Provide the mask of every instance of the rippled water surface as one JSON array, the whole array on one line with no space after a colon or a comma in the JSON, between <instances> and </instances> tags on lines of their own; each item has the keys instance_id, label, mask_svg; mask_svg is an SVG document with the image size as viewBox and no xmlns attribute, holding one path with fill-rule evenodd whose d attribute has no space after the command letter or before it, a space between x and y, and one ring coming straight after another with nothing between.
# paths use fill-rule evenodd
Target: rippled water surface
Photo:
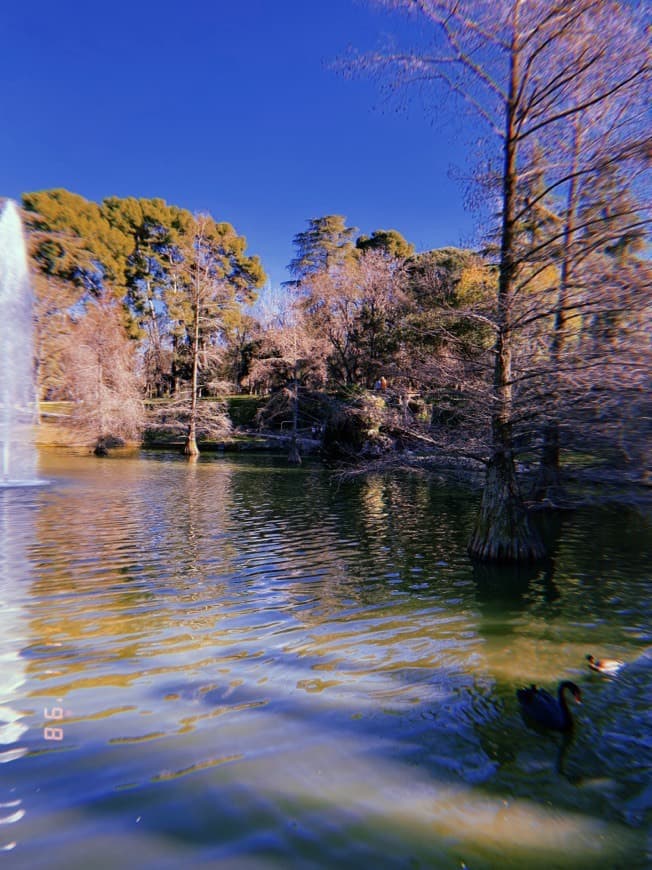
<instances>
[{"instance_id":1,"label":"rippled water surface","mask_svg":"<svg viewBox=\"0 0 652 870\"><path fill-rule=\"evenodd\" d=\"M464 551L477 496L418 477L376 477L339 484L318 467L289 470L273 460L210 458L193 465L162 454L106 460L52 454L42 456L41 475L52 481L48 487L0 491L0 863L12 868L78 868L218 866L228 868L642 868L650 866L652 794L650 612L652 528L643 515L623 508L583 509L544 530L557 544L551 564L520 573L473 568ZM581 683L584 699L572 741L528 730L517 711L514 688L536 681L551 688L563 677ZM585 667L586 652L623 658L629 663L617 680L590 673Z\"/></svg>"}]
</instances>

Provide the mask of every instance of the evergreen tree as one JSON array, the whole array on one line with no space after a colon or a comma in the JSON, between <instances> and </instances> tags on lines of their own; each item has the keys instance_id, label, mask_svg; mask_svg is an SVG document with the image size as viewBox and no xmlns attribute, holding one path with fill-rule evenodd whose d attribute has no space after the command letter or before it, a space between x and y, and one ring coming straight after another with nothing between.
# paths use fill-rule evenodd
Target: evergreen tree
<instances>
[{"instance_id":1,"label":"evergreen tree","mask_svg":"<svg viewBox=\"0 0 652 870\"><path fill-rule=\"evenodd\" d=\"M295 235L293 242L297 250L297 255L289 264L288 269L297 283L301 283L308 277L351 261L355 257L354 239L356 228L346 226L346 217L339 215L330 215L308 220L308 229Z\"/></svg>"},{"instance_id":2,"label":"evergreen tree","mask_svg":"<svg viewBox=\"0 0 652 870\"><path fill-rule=\"evenodd\" d=\"M356 248L361 251L375 250L379 250L390 256L401 259L405 259L412 256L415 252L414 245L408 242L401 233L394 229L386 230L380 229L372 232L372 236L360 235L356 241Z\"/></svg>"}]
</instances>

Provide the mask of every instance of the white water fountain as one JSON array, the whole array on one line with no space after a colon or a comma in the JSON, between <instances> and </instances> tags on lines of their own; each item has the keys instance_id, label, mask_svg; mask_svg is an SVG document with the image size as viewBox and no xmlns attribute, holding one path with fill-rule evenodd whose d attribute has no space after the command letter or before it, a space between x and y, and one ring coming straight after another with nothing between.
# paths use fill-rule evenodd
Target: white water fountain
<instances>
[{"instance_id":1,"label":"white water fountain","mask_svg":"<svg viewBox=\"0 0 652 870\"><path fill-rule=\"evenodd\" d=\"M6 200L0 207L0 353L2 361L0 371L0 487L34 485L42 482L36 478L36 452L34 444L34 428L37 418L36 392L34 384L33 357L33 295L29 274L25 244L18 208L12 200Z\"/></svg>"}]
</instances>

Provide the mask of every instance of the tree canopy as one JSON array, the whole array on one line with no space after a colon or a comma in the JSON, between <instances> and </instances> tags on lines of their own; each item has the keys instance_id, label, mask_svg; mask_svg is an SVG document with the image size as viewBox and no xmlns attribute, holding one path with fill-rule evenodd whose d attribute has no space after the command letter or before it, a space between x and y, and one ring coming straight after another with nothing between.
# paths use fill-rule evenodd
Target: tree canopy
<instances>
[{"instance_id":1,"label":"tree canopy","mask_svg":"<svg viewBox=\"0 0 652 870\"><path fill-rule=\"evenodd\" d=\"M197 229L201 223L204 242L211 250L211 277L220 289L220 301L212 306L210 321L202 323L201 340L205 346L218 345L240 320L243 306L250 303L266 278L259 257L247 255L246 240L228 223L205 216L198 217L159 198L147 199L109 197L98 204L65 190L49 190L24 194L23 201L31 254L36 269L40 311L49 318L42 321L39 342L42 393L56 396L66 391L61 379L60 344L49 337L50 323L58 322L60 335L81 318L90 301L116 302L121 308L124 327L131 336L143 342L149 380L148 392L170 391L183 375L191 339L193 271L197 263Z\"/></svg>"}]
</instances>

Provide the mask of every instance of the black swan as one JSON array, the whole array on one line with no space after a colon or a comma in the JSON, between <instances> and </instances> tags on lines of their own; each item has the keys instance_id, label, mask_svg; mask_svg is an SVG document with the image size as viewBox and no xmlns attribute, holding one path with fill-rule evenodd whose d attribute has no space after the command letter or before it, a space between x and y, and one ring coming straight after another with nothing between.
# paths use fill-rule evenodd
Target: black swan
<instances>
[{"instance_id":1,"label":"black swan","mask_svg":"<svg viewBox=\"0 0 652 870\"><path fill-rule=\"evenodd\" d=\"M565 690L569 690L577 703L581 703L581 693L579 687L571 681L561 681L558 687L558 698L556 699L548 692L533 685L529 688L517 689L517 698L524 716L541 726L545 728L565 732L572 730L573 726L573 720L564 695Z\"/></svg>"},{"instance_id":2,"label":"black swan","mask_svg":"<svg viewBox=\"0 0 652 870\"><path fill-rule=\"evenodd\" d=\"M589 654L586 658L591 669L607 675L615 675L624 664L622 661L611 659L597 659L593 656Z\"/></svg>"}]
</instances>

